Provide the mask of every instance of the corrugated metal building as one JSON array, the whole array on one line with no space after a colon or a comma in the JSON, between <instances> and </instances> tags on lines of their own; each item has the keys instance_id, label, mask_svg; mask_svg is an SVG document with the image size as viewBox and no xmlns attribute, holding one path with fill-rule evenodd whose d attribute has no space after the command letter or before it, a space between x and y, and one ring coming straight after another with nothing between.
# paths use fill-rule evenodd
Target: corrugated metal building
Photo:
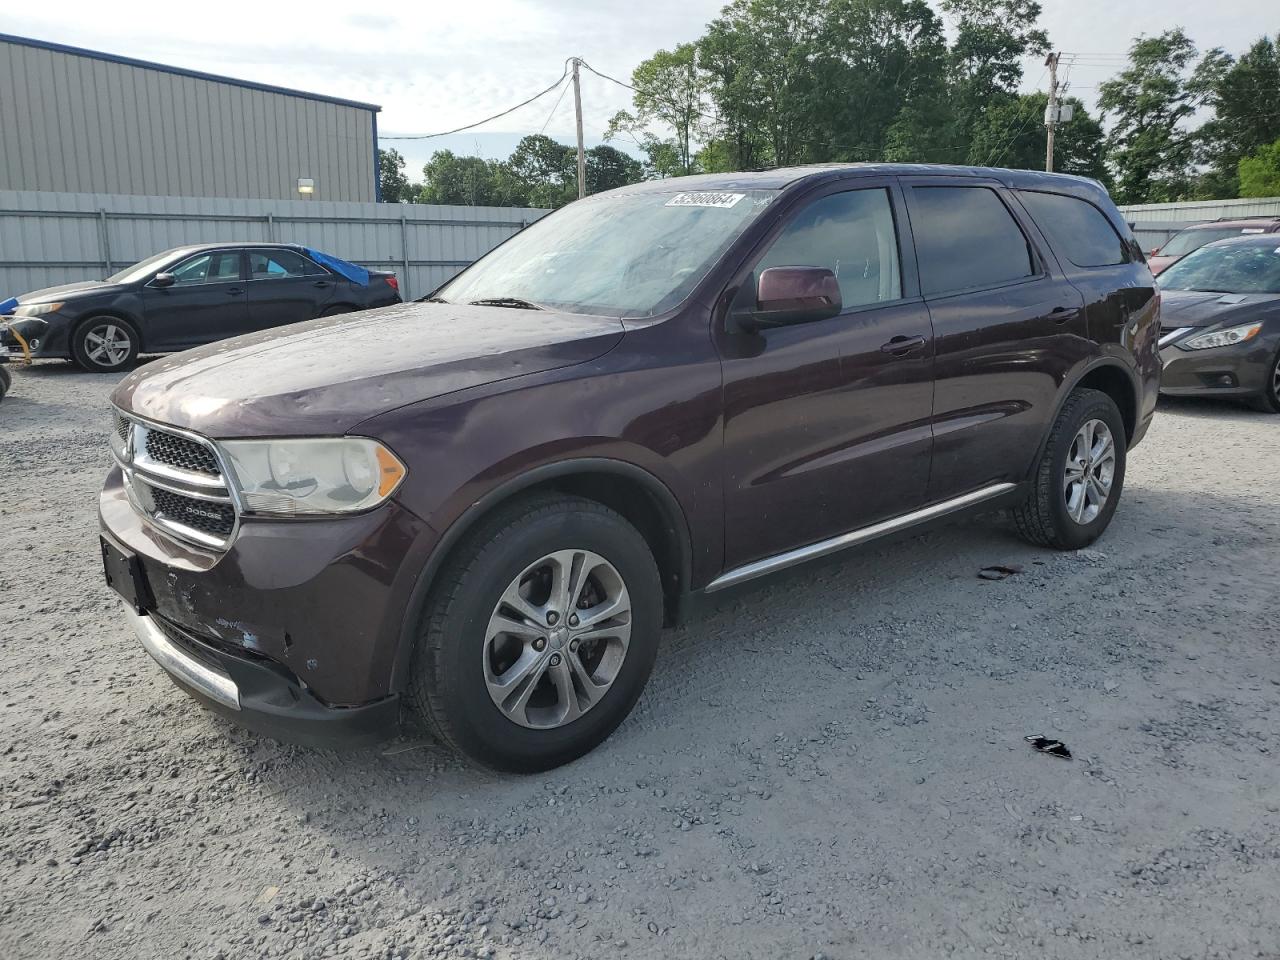
<instances>
[{"instance_id":1,"label":"corrugated metal building","mask_svg":"<svg viewBox=\"0 0 1280 960\"><path fill-rule=\"evenodd\" d=\"M290 90L0 33L0 189L138 195L298 200L300 180L312 180L314 199L366 202L378 200L376 105Z\"/></svg>"}]
</instances>

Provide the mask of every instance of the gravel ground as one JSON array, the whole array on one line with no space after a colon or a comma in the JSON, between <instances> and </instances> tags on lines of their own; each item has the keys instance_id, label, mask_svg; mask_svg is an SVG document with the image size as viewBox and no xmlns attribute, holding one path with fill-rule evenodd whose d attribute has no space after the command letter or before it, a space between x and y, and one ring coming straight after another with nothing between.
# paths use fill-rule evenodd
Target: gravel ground
<instances>
[{"instance_id":1,"label":"gravel ground","mask_svg":"<svg viewBox=\"0 0 1280 960\"><path fill-rule=\"evenodd\" d=\"M115 381L50 361L19 372L0 420L0 957L350 957L644 958L1061 957L1280 957L1280 713L1275 578L1280 562L1280 419L1221 405L1167 404L1131 462L1125 499L1108 534L1091 550L1059 555L1022 545L1004 519L986 518L870 549L738 595L665 636L652 682L632 718L594 755L544 776L518 778L472 771L415 736L344 755L296 748L248 734L204 712L169 683L128 632L98 569L94 496L108 464L105 399ZM1021 738L1036 732L1063 739L1076 756L1069 762L1032 752ZM992 583L975 575L990 563L1021 565L1022 572Z\"/></svg>"}]
</instances>

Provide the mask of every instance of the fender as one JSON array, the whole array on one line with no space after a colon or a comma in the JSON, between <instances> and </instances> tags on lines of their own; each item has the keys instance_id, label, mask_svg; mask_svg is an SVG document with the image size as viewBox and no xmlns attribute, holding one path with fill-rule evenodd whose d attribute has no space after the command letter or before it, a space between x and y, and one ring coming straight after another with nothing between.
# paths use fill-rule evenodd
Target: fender
<instances>
[{"instance_id":1,"label":"fender","mask_svg":"<svg viewBox=\"0 0 1280 960\"><path fill-rule=\"evenodd\" d=\"M539 466L510 479L490 490L477 500L442 533L416 580L405 612L392 669L391 690L400 693L407 687L417 624L436 576L449 553L469 530L496 506L532 487L561 477L586 474L608 474L636 481L654 498L665 519L669 534L674 534L677 545L679 588L681 596L689 592L692 566L692 547L688 524L679 502L666 484L646 470L627 461L598 457L590 457L559 461Z\"/></svg>"},{"instance_id":2,"label":"fender","mask_svg":"<svg viewBox=\"0 0 1280 960\"><path fill-rule=\"evenodd\" d=\"M1121 370L1127 377L1132 393L1135 415L1141 417L1141 387L1136 374L1130 367L1114 356L1101 355L1091 359L1065 379L1056 399L1052 415L1048 418L1046 428L1028 468L1025 479L1030 480L1042 458L1058 416L1070 395L1085 377L1102 367L1111 367Z\"/></svg>"}]
</instances>

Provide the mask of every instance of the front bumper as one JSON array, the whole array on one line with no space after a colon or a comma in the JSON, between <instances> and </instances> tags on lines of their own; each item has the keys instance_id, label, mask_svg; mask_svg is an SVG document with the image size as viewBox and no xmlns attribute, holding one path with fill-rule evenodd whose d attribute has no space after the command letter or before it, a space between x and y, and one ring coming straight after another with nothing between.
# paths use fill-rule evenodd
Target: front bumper
<instances>
[{"instance_id":1,"label":"front bumper","mask_svg":"<svg viewBox=\"0 0 1280 960\"><path fill-rule=\"evenodd\" d=\"M125 614L143 647L184 691L218 713L251 730L284 740L319 746L375 742L394 733L399 721L399 697L393 696L355 708L336 708L326 705L284 671L268 663L235 656L204 643L156 615L139 614L125 604Z\"/></svg>"},{"instance_id":2,"label":"front bumper","mask_svg":"<svg viewBox=\"0 0 1280 960\"><path fill-rule=\"evenodd\" d=\"M1258 395L1267 388L1271 361L1275 354L1276 346L1272 338L1259 337L1245 343L1196 351L1183 350L1171 343L1160 350L1163 368L1160 390L1162 394L1172 396L1208 395L1229 397ZM1183 336L1194 336L1205 331L1195 330Z\"/></svg>"},{"instance_id":3,"label":"front bumper","mask_svg":"<svg viewBox=\"0 0 1280 960\"><path fill-rule=\"evenodd\" d=\"M129 614L143 644L185 690L243 725L291 740L347 739L346 727L362 736L384 716L397 713L396 672L404 651L405 619L416 580L437 537L419 518L393 501L366 514L338 519L243 522L235 539L221 552L181 542L150 525L130 504L118 466L111 471L98 501L103 535L137 558L143 584L145 615Z\"/></svg>"}]
</instances>

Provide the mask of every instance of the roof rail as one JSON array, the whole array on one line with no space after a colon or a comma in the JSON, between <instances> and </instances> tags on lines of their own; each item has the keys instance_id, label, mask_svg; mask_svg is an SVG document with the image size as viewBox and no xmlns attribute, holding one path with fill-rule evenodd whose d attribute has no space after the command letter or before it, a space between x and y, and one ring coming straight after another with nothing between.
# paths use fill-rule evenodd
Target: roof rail
<instances>
[{"instance_id":1,"label":"roof rail","mask_svg":"<svg viewBox=\"0 0 1280 960\"><path fill-rule=\"evenodd\" d=\"M1213 222L1217 222L1247 220L1280 220L1280 215L1272 214L1255 214L1253 215L1225 216L1216 218Z\"/></svg>"}]
</instances>

